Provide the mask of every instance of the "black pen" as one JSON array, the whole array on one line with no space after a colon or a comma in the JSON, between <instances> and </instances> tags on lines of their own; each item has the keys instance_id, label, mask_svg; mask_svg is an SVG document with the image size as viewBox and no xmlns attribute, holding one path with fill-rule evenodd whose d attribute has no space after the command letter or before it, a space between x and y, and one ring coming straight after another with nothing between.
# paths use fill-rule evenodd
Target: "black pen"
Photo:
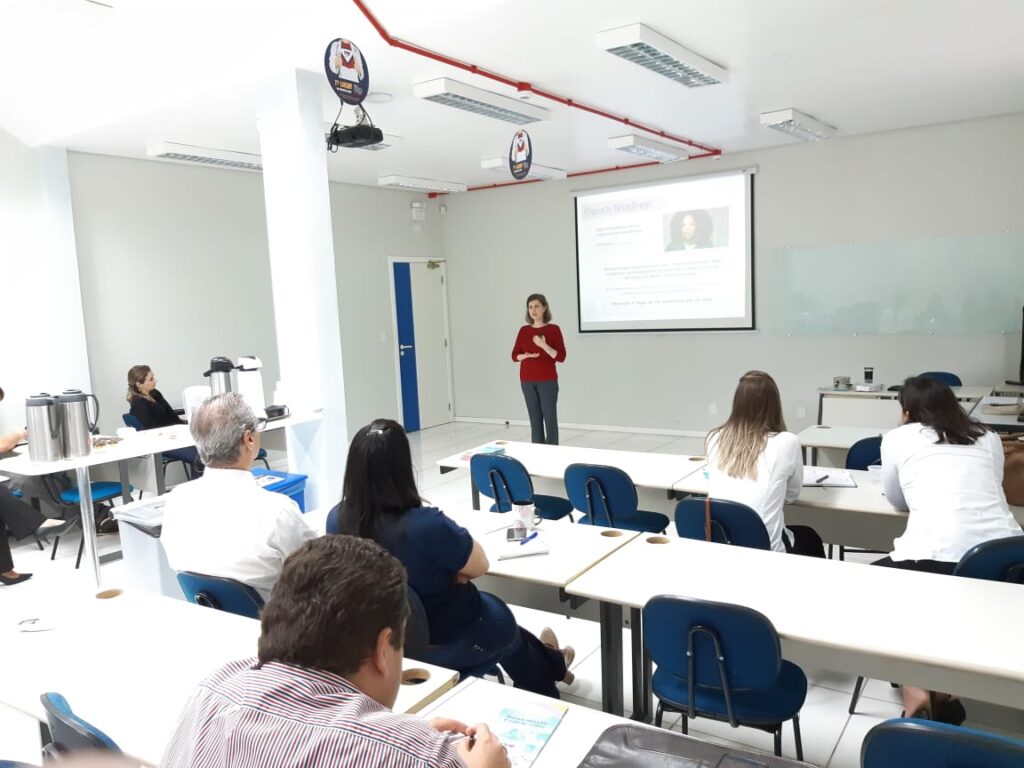
<instances>
[{"instance_id":1,"label":"black pen","mask_svg":"<svg viewBox=\"0 0 1024 768\"><path fill-rule=\"evenodd\" d=\"M829 475L826 474L815 481L815 484L820 484L823 482L827 479L828 479Z\"/></svg>"}]
</instances>

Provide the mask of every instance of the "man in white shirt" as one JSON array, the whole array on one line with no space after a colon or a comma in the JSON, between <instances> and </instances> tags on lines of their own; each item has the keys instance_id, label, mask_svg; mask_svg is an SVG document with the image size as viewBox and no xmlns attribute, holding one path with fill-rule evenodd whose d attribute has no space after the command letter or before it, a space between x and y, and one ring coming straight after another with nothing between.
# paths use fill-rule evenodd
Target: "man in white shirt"
<instances>
[{"instance_id":1,"label":"man in white shirt","mask_svg":"<svg viewBox=\"0 0 1024 768\"><path fill-rule=\"evenodd\" d=\"M172 569L234 579L252 586L267 601L287 556L305 542L318 536L305 521L295 502L282 494L267 491L258 486L250 470L260 447L259 433L265 422L258 419L239 393L229 393L208 398L193 414L189 425L200 456L207 468L203 477L177 487L169 496L165 505L161 541Z\"/></svg>"}]
</instances>

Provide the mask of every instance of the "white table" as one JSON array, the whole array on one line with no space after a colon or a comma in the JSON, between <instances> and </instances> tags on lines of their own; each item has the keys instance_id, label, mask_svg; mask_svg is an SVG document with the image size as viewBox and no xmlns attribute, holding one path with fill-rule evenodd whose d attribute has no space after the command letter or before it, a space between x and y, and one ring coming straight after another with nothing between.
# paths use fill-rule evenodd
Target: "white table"
<instances>
[{"instance_id":1,"label":"white table","mask_svg":"<svg viewBox=\"0 0 1024 768\"><path fill-rule=\"evenodd\" d=\"M156 464L164 451L193 447L195 443L186 424L136 432L116 443L93 449L87 456L46 462L32 462L26 449L17 456L0 460L0 471L26 476L40 476L67 471L75 473L80 499L81 521L87 561L91 563L96 586L101 586L100 560L97 554L95 525L90 487L91 483L90 468L101 464L118 463L122 490L122 500L126 503L131 502L125 460L152 455ZM280 429L285 427L321 419L318 413L288 417L268 422L264 431ZM162 473L157 471L159 495L165 492Z\"/></svg>"},{"instance_id":2,"label":"white table","mask_svg":"<svg viewBox=\"0 0 1024 768\"><path fill-rule=\"evenodd\" d=\"M881 436L898 425L894 424L888 427L864 427L813 425L806 428L796 435L805 451L805 460L813 465L818 463L819 450L825 451L837 466L844 466L846 454L855 443L862 439ZM806 455L807 448L811 450L811 456Z\"/></svg>"},{"instance_id":3,"label":"white table","mask_svg":"<svg viewBox=\"0 0 1024 768\"><path fill-rule=\"evenodd\" d=\"M812 526L826 542L886 551L891 550L893 538L901 535L905 530L908 512L894 509L885 496L881 485L872 483L868 471L848 470L857 485L853 488L823 487L803 487L797 500L785 506L784 516L787 524ZM676 483L675 490L682 495L707 495L708 481L700 471ZM1010 505L1009 510L1024 527L1024 507ZM821 474L827 474L829 468L819 467Z\"/></svg>"},{"instance_id":4,"label":"white table","mask_svg":"<svg viewBox=\"0 0 1024 768\"><path fill-rule=\"evenodd\" d=\"M819 394L819 402L817 423L836 426L883 427L894 424L899 418L898 392L885 390L873 392L859 392L847 390L820 389ZM993 386L964 386L951 388L966 411L970 410L979 399L991 393Z\"/></svg>"},{"instance_id":5,"label":"white table","mask_svg":"<svg viewBox=\"0 0 1024 768\"><path fill-rule=\"evenodd\" d=\"M1021 397L995 396L982 398L971 413L971 417L994 430L1000 432L1007 432L1024 431L1024 422L1019 421L1017 415L984 413L984 408L988 405L1011 405L1021 403L1024 393Z\"/></svg>"},{"instance_id":6,"label":"white table","mask_svg":"<svg viewBox=\"0 0 1024 768\"><path fill-rule=\"evenodd\" d=\"M603 707L612 714L622 714L622 607L639 608L657 594L674 594L747 606L767 615L782 638L783 656L796 662L878 679L893 680L1017 708L1024 699L1024 651L1016 640L1024 635L1024 590L1018 585L914 572L673 538L654 544L646 534L635 539L569 584L567 593L601 601ZM643 679L643 698L633 700L641 716L650 716L650 661L642 654L633 654L634 676Z\"/></svg>"},{"instance_id":7,"label":"white table","mask_svg":"<svg viewBox=\"0 0 1024 768\"><path fill-rule=\"evenodd\" d=\"M498 444L505 448L505 454L520 461L531 476L562 481L567 467L576 463L607 465L619 468L626 472L637 487L669 492L669 498L674 483L701 468L705 462L704 457L652 452L639 452L551 445L509 441L496 441L485 445ZM471 455L485 446L477 447L436 461L442 474L458 469L469 468ZM471 480L474 509L479 509L479 490Z\"/></svg>"},{"instance_id":8,"label":"white table","mask_svg":"<svg viewBox=\"0 0 1024 768\"><path fill-rule=\"evenodd\" d=\"M105 601L80 592L40 605L37 593L12 605L5 603L0 632L0 644L8 660L0 687L0 701L42 722L46 719L39 695L50 690L64 695L76 714L107 733L129 757L149 765L157 765L187 701L202 679L229 661L255 656L260 629L259 621L160 596L129 591ZM457 683L457 672L406 659L404 669L427 669L430 679L417 685L402 685L394 710L415 713ZM53 623L54 630L31 633L18 631L19 620L38 617Z\"/></svg>"}]
</instances>

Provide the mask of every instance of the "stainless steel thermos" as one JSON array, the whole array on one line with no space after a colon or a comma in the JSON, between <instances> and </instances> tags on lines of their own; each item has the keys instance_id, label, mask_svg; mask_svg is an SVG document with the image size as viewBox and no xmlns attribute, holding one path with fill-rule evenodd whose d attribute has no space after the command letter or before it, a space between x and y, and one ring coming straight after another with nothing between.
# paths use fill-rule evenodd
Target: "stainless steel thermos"
<instances>
[{"instance_id":1,"label":"stainless steel thermos","mask_svg":"<svg viewBox=\"0 0 1024 768\"><path fill-rule=\"evenodd\" d=\"M29 436L29 459L34 462L56 461L63 457L61 421L56 399L45 392L26 399L26 423Z\"/></svg>"},{"instance_id":2,"label":"stainless steel thermos","mask_svg":"<svg viewBox=\"0 0 1024 768\"><path fill-rule=\"evenodd\" d=\"M29 457L32 462L56 461L65 458L74 458L88 455L92 449L91 435L95 430L99 415L99 405L95 395L83 393L79 390L66 390L56 397L45 393L26 398L26 422L28 433ZM88 401L92 399L95 409L90 419Z\"/></svg>"},{"instance_id":3,"label":"stainless steel thermos","mask_svg":"<svg viewBox=\"0 0 1024 768\"><path fill-rule=\"evenodd\" d=\"M96 427L99 413L98 401L94 394L84 394L79 390L66 390L56 398L61 420L63 454L65 458L73 458L88 455L92 448L91 436ZM94 416L90 420L87 403L91 398L95 407Z\"/></svg>"}]
</instances>

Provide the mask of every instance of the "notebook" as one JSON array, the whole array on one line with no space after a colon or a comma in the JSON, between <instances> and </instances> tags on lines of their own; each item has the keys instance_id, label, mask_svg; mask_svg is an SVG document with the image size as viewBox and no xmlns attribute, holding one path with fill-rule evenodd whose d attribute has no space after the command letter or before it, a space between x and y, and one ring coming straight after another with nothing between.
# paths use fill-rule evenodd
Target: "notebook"
<instances>
[{"instance_id":1,"label":"notebook","mask_svg":"<svg viewBox=\"0 0 1024 768\"><path fill-rule=\"evenodd\" d=\"M461 457L462 460L469 461L473 455L478 454L503 455L506 452L502 441L487 444L478 448L474 448L464 453Z\"/></svg>"},{"instance_id":2,"label":"notebook","mask_svg":"<svg viewBox=\"0 0 1024 768\"><path fill-rule=\"evenodd\" d=\"M498 560L504 560L537 555L544 555L549 554L550 550L547 543L542 539L539 534L532 539L523 543L518 541L508 542L504 543L498 555Z\"/></svg>"},{"instance_id":3,"label":"notebook","mask_svg":"<svg viewBox=\"0 0 1024 768\"><path fill-rule=\"evenodd\" d=\"M858 487L849 471L844 469L805 466L803 472L803 487L837 487L853 488Z\"/></svg>"}]
</instances>

